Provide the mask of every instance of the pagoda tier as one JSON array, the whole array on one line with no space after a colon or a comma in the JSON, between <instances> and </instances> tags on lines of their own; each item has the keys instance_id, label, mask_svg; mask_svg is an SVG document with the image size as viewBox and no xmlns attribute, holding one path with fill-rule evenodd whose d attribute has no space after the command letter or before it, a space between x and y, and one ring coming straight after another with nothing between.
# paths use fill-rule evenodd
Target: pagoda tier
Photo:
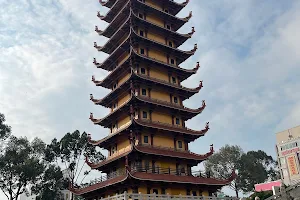
<instances>
[{"instance_id":1,"label":"pagoda tier","mask_svg":"<svg viewBox=\"0 0 300 200\"><path fill-rule=\"evenodd\" d=\"M167 10L166 11L156 8L150 4L142 2L138 0L127 0L127 2L117 1L114 5L105 16L102 16L99 11L97 15L101 20L107 21L105 22L111 23L114 19L118 17L118 14L120 14L120 10L128 9L132 8L133 10L138 9L138 11L142 11L147 13L149 14L150 13L158 17L164 18L165 19L171 24L174 31L176 31L180 28L192 17L192 13L190 13L188 17L183 18L179 18L166 12ZM121 7L124 4L125 2L125 6ZM130 6L128 6L129 4L130 2Z\"/></svg>"},{"instance_id":2,"label":"pagoda tier","mask_svg":"<svg viewBox=\"0 0 300 200\"><path fill-rule=\"evenodd\" d=\"M94 83L98 86L100 86L111 89L113 84L114 84L116 77L121 77L126 70L130 72L131 61L133 61L136 63L145 63L145 65L149 67L154 66L161 68L165 69L163 70L171 71L177 74L181 81L185 80L186 79L197 72L200 67L199 61L194 69L185 69L178 66L173 65L169 63L164 62L151 58L146 55L142 55L135 51L131 48L130 52L126 59L121 62L112 70L110 68L111 73L104 79L101 81L97 81ZM102 68L106 67L97 62L97 61L94 57L94 62L93 60L94 65L98 68ZM104 69L108 70L107 68Z\"/></svg>"},{"instance_id":3,"label":"pagoda tier","mask_svg":"<svg viewBox=\"0 0 300 200\"><path fill-rule=\"evenodd\" d=\"M94 42L94 46L98 51L102 51L111 55L112 57L114 54L118 55L118 51L115 51L120 47L123 47L122 44L126 44L127 40L132 40L132 46L134 46L137 42L147 46L149 48L154 47L159 48L165 52L177 58L178 62L179 63L180 63L187 59L192 55L194 54L197 49L197 45L195 44L193 49L189 51L184 51L179 49L172 46L167 45L167 41L165 39L164 43L156 41L157 40L150 39L145 36L141 36L141 34L138 34L137 31L132 28L129 28L129 34L124 40L124 36L121 40L122 42L118 48L116 45L114 38L113 39L108 41L104 46L98 46L96 42ZM103 65L106 64L104 60ZM121 31L120 34L122 33Z\"/></svg>"},{"instance_id":4,"label":"pagoda tier","mask_svg":"<svg viewBox=\"0 0 300 200\"><path fill-rule=\"evenodd\" d=\"M118 162L124 163L126 155L128 156L128 160L133 160L142 156L145 155L153 160L159 160L160 158L165 159L171 159L175 158L176 162L184 161L189 163L189 167L195 166L201 162L205 160L214 152L212 144L208 153L202 155L193 153L188 150L184 150L171 148L165 148L167 147L148 145L142 144L137 140L131 143L132 145L127 148L108 157L104 160L98 163L91 163L86 157L86 162L92 169L96 169L105 173L109 173L110 169L119 164Z\"/></svg>"},{"instance_id":5,"label":"pagoda tier","mask_svg":"<svg viewBox=\"0 0 300 200\"><path fill-rule=\"evenodd\" d=\"M132 83L137 84L135 85L142 84L151 84L157 87L163 87L169 91L171 93L175 92L181 97L182 101L183 101L189 98L195 94L199 92L203 85L202 80L200 83L198 87L190 89L177 84L175 84L159 79L140 74L133 72L132 72L129 77L124 80L124 82L116 86L117 87L113 90L111 92L101 99L93 99L93 102L97 104L97 105L101 105L107 107L111 107L114 102L118 97L130 92L131 87ZM97 80L94 80L95 84L97 84Z\"/></svg>"},{"instance_id":6,"label":"pagoda tier","mask_svg":"<svg viewBox=\"0 0 300 200\"><path fill-rule=\"evenodd\" d=\"M131 30L129 34L123 42L112 52L108 58L103 61L100 65L110 68L113 66L114 69L122 60L128 56L132 48L140 54L150 57L155 59L155 53L164 53L168 54L170 58L174 56L174 65L179 65L187 59L194 54L197 49L197 45L195 44L193 49L188 51L183 51L154 41L143 37L138 36L135 32ZM101 50L101 47L97 46L97 43L94 43L94 47ZM159 60L170 64L170 60L164 60ZM139 41L136 37L140 38Z\"/></svg>"},{"instance_id":7,"label":"pagoda tier","mask_svg":"<svg viewBox=\"0 0 300 200\"><path fill-rule=\"evenodd\" d=\"M188 4L189 0L186 0L186 1L182 3L178 3L173 1L168 0L166 1L156 0L155 3L159 3L162 5L158 6L165 9L162 9L164 12L169 13L174 16L179 12L180 12L182 8L183 8ZM116 4L120 3L121 4L127 1L125 0L106 0L108 1L99 0L100 4L109 8L114 9L113 7L117 5ZM166 9L167 8L169 9Z\"/></svg>"},{"instance_id":8,"label":"pagoda tier","mask_svg":"<svg viewBox=\"0 0 300 200\"><path fill-rule=\"evenodd\" d=\"M125 75L130 73L131 68L132 64L131 65L132 61L136 64L144 63L148 68L156 67L162 69L162 67L164 71L171 71L176 74L179 79L179 80L183 81L187 79L189 77L197 72L200 67L200 65L198 61L194 69L183 69L183 68L168 64L166 64L155 59L150 58L139 54L135 51L131 51L131 52L128 58L121 63L113 70L101 81L96 81L94 76L92 77L92 81L98 86L104 87L108 89L111 89L115 83L116 79L124 77ZM95 58L93 62L97 67L99 64Z\"/></svg>"},{"instance_id":9,"label":"pagoda tier","mask_svg":"<svg viewBox=\"0 0 300 200\"><path fill-rule=\"evenodd\" d=\"M130 120L125 124L119 127L111 128L110 134L106 137L98 141L94 141L90 140L90 143L96 146L96 145L100 147L108 149L108 146L115 142L118 137L130 134L130 133L135 132L137 133L136 137L140 137L138 134L139 131L143 130L146 132L150 132L158 134L163 134L166 136L177 138L175 137L183 137L183 140L187 143L191 142L198 138L204 136L208 132L209 128L209 124L207 121L205 128L199 131L190 129L184 126L180 126L171 124L148 120L142 119L137 116ZM98 120L93 118L93 115L91 115L90 118L96 125ZM175 144L174 147L175 149Z\"/></svg>"},{"instance_id":10,"label":"pagoda tier","mask_svg":"<svg viewBox=\"0 0 300 200\"><path fill-rule=\"evenodd\" d=\"M164 26L160 24L160 25L146 19L140 17L131 10L126 9L125 5L120 13L113 21L105 30L99 30L97 26L95 26L95 31L100 35L110 38L110 39L105 46L109 46L109 43L113 45L112 40L120 42L120 38L119 31L125 30L127 28L131 26L137 26L142 27L147 29L154 28L153 33L156 35L163 35L175 41L177 47L181 45L182 44L193 35L195 31L193 27L190 33L184 34L177 33L177 32L173 30L171 26L164 25ZM119 24L118 28L116 28L116 24ZM130 6L129 3L127 6Z\"/></svg>"},{"instance_id":11,"label":"pagoda tier","mask_svg":"<svg viewBox=\"0 0 300 200\"><path fill-rule=\"evenodd\" d=\"M202 101L202 105L201 107L197 109L193 109L187 108L183 106L178 103L172 103L168 101L159 100L153 98L140 95L131 94L131 97L122 104L120 105L105 117L93 123L106 127L108 127L111 125L112 121L117 120L122 117L128 115L129 112L130 114L130 109L133 104L137 107L147 107L151 108L152 111L159 110L162 112L168 113L170 114L183 116L181 118L185 121L190 119L194 117L202 112L206 106L205 101ZM97 104L97 100L94 99L92 94L90 99L96 104Z\"/></svg>"},{"instance_id":12,"label":"pagoda tier","mask_svg":"<svg viewBox=\"0 0 300 200\"><path fill-rule=\"evenodd\" d=\"M130 186L130 191L134 191L142 189L147 189L147 186L158 187L157 183L162 182L166 188L166 186L171 185L175 188L189 188L190 191L192 191L196 188L203 188L195 190L199 196L211 194L212 192L217 190L221 188L225 185L229 184L236 178L236 174L232 172L231 176L224 180L220 180L212 177L204 172L196 172L194 175L186 176L171 174L172 175L155 173L139 172L143 170L131 169L129 166L124 172L119 175L108 177L102 177L93 181L94 184L85 186L78 188L70 188L71 191L77 195L80 195L87 199L93 199L99 197L106 197L105 193L110 188L111 192L124 191L128 190L128 186ZM184 196L180 195L174 197L177 199ZM207 193L204 194L205 191L212 191ZM135 195L138 196L137 192Z\"/></svg>"}]
</instances>

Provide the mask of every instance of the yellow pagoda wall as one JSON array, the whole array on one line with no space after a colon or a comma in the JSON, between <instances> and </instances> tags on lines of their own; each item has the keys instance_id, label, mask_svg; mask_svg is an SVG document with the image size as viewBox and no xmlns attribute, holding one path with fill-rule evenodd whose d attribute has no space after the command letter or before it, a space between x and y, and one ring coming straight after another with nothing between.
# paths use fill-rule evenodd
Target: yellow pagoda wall
<instances>
[{"instance_id":1,"label":"yellow pagoda wall","mask_svg":"<svg viewBox=\"0 0 300 200\"><path fill-rule=\"evenodd\" d=\"M155 68L153 67L151 67L150 70L150 77L156 78L161 80L169 82L169 76L167 70Z\"/></svg>"},{"instance_id":2,"label":"yellow pagoda wall","mask_svg":"<svg viewBox=\"0 0 300 200\"><path fill-rule=\"evenodd\" d=\"M153 145L156 146L160 146L165 147L174 148L174 139L170 137L166 136L160 135L155 134L153 138Z\"/></svg>"},{"instance_id":3,"label":"yellow pagoda wall","mask_svg":"<svg viewBox=\"0 0 300 200\"><path fill-rule=\"evenodd\" d=\"M129 121L130 123L131 118L130 120L130 116L127 116L119 120L118 121L118 128L122 128L122 126L126 125Z\"/></svg>"},{"instance_id":4,"label":"yellow pagoda wall","mask_svg":"<svg viewBox=\"0 0 300 200\"><path fill-rule=\"evenodd\" d=\"M124 103L130 99L131 95L129 94L127 94L119 98L118 102L118 106L120 106Z\"/></svg>"},{"instance_id":5,"label":"yellow pagoda wall","mask_svg":"<svg viewBox=\"0 0 300 200\"><path fill-rule=\"evenodd\" d=\"M167 56L163 53L154 49L149 49L148 56L149 54L149 57L160 61L163 62L167 63Z\"/></svg>"},{"instance_id":6,"label":"yellow pagoda wall","mask_svg":"<svg viewBox=\"0 0 300 200\"><path fill-rule=\"evenodd\" d=\"M162 36L152 32L148 32L147 34L147 38L148 38L152 40L156 41L160 43L165 44L165 37Z\"/></svg>"},{"instance_id":7,"label":"yellow pagoda wall","mask_svg":"<svg viewBox=\"0 0 300 200\"><path fill-rule=\"evenodd\" d=\"M118 85L120 85L126 81L130 76L130 73L127 73L127 74L121 77L118 82Z\"/></svg>"},{"instance_id":8,"label":"yellow pagoda wall","mask_svg":"<svg viewBox=\"0 0 300 200\"><path fill-rule=\"evenodd\" d=\"M160 91L153 89L151 91L151 98L160 100L170 102L170 93L168 93Z\"/></svg>"},{"instance_id":9,"label":"yellow pagoda wall","mask_svg":"<svg viewBox=\"0 0 300 200\"><path fill-rule=\"evenodd\" d=\"M158 17L153 14L147 14L146 16L146 20L160 26L164 27L164 23L162 19Z\"/></svg>"},{"instance_id":10,"label":"yellow pagoda wall","mask_svg":"<svg viewBox=\"0 0 300 200\"><path fill-rule=\"evenodd\" d=\"M162 113L154 112L152 114L152 121L155 121L165 123L172 124L172 117L170 115Z\"/></svg>"},{"instance_id":11,"label":"yellow pagoda wall","mask_svg":"<svg viewBox=\"0 0 300 200\"><path fill-rule=\"evenodd\" d=\"M145 3L151 6L160 10L162 10L162 6L156 2L150 0L146 0Z\"/></svg>"}]
</instances>

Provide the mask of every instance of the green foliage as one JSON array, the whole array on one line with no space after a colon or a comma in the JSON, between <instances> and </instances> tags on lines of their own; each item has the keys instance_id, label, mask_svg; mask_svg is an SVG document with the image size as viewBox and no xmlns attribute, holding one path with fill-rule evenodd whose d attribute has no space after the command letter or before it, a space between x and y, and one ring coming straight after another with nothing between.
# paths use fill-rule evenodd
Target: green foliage
<instances>
[{"instance_id":1,"label":"green foliage","mask_svg":"<svg viewBox=\"0 0 300 200\"><path fill-rule=\"evenodd\" d=\"M43 149L45 145L41 140L37 139L30 143L26 137L22 138L11 136L8 141L3 152L0 156L0 188L4 193L9 200L18 199L20 194L26 191L26 186L35 184L40 178L44 170L44 164L42 160L43 154Z\"/></svg>"},{"instance_id":2,"label":"green foliage","mask_svg":"<svg viewBox=\"0 0 300 200\"><path fill-rule=\"evenodd\" d=\"M209 158L206 162L205 165L205 170L210 171L216 176L220 179L225 179L229 177L231 175L232 171L237 169L238 168L241 157L243 154L243 150L238 146L234 146L226 145L220 149L219 152L215 153L211 156ZM236 190L236 195L238 198L238 192L241 191L240 180L239 176L236 179L230 186L235 192Z\"/></svg>"},{"instance_id":3,"label":"green foliage","mask_svg":"<svg viewBox=\"0 0 300 200\"><path fill-rule=\"evenodd\" d=\"M267 199L269 197L273 196L273 195L272 191L265 191L261 192L256 192L249 196L249 198L250 200L254 200L256 198L254 197L259 197L260 199L261 200Z\"/></svg>"},{"instance_id":4,"label":"green foliage","mask_svg":"<svg viewBox=\"0 0 300 200\"><path fill-rule=\"evenodd\" d=\"M260 150L256 151L250 151L245 154L243 154L239 163L240 163L239 168L239 176L241 180L241 186L243 191L246 192L252 192L255 184L264 182L267 180L275 180L279 177L276 177L277 175L275 171L276 163L271 156L269 156L264 152Z\"/></svg>"},{"instance_id":5,"label":"green foliage","mask_svg":"<svg viewBox=\"0 0 300 200\"><path fill-rule=\"evenodd\" d=\"M5 124L5 120L6 122L4 114L0 113L0 142L8 138L11 134L11 127Z\"/></svg>"},{"instance_id":6,"label":"green foliage","mask_svg":"<svg viewBox=\"0 0 300 200\"><path fill-rule=\"evenodd\" d=\"M59 200L63 199L62 195L60 191L67 188L68 186L68 181L64 179L63 180L63 175L61 170L59 166L54 166L56 165L49 164L46 168L45 172L44 172L42 177L39 182L39 183L35 184L31 189L33 193L37 194L39 195L35 198L38 200L50 200L48 199L55 200Z\"/></svg>"},{"instance_id":7,"label":"green foliage","mask_svg":"<svg viewBox=\"0 0 300 200\"><path fill-rule=\"evenodd\" d=\"M72 133L67 133L59 142L56 138L52 140L51 144L47 145L46 151L46 160L50 162L55 161L62 162L66 167L69 171L69 174L68 174L71 184L75 183L77 178L81 171L82 167L79 167L79 162L82 156L87 156L92 162L98 162L106 158L100 153L96 150L95 146L88 143L88 136L84 131L82 134L77 130ZM89 174L86 171L85 174Z\"/></svg>"},{"instance_id":8,"label":"green foliage","mask_svg":"<svg viewBox=\"0 0 300 200\"><path fill-rule=\"evenodd\" d=\"M244 193L253 192L255 184L260 183L267 181L275 180L279 179L278 172L276 169L277 165L276 161L274 161L272 157L268 155L264 152L260 150L256 151L250 151L244 154L242 150L239 146L231 146L227 145L221 148L218 152L214 154L209 158L205 164L206 170L210 170L213 174L218 176L220 178L227 178L233 170L236 170L238 175L234 182L231 184L231 188L236 191L237 197L239 191L243 191Z\"/></svg>"}]
</instances>

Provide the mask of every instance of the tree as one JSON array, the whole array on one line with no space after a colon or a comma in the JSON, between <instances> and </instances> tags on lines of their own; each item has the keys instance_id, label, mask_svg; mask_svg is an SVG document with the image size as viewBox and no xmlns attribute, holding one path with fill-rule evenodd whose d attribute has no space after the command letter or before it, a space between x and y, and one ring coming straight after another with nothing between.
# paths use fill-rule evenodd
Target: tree
<instances>
[{"instance_id":1,"label":"tree","mask_svg":"<svg viewBox=\"0 0 300 200\"><path fill-rule=\"evenodd\" d=\"M4 114L0 113L0 153L2 150L4 142L11 134L11 127L6 124L5 123L6 119L5 121L5 117Z\"/></svg>"},{"instance_id":2,"label":"tree","mask_svg":"<svg viewBox=\"0 0 300 200\"><path fill-rule=\"evenodd\" d=\"M31 188L32 192L37 195L36 199L39 200L50 200L48 199L55 200L62 200L64 199L62 195L61 190L65 190L68 186L68 182L67 180L63 178L63 175L60 167L52 164L49 164L46 168L40 181Z\"/></svg>"},{"instance_id":3,"label":"tree","mask_svg":"<svg viewBox=\"0 0 300 200\"><path fill-rule=\"evenodd\" d=\"M0 188L9 200L17 200L20 194L27 190L27 186L35 184L40 178L44 170L44 164L41 158L43 156L45 144L41 140L36 138L30 143L26 137L22 138L11 136L8 141L0 157Z\"/></svg>"},{"instance_id":4,"label":"tree","mask_svg":"<svg viewBox=\"0 0 300 200\"><path fill-rule=\"evenodd\" d=\"M250 151L245 154L242 155L241 158L239 165L239 176L241 180L241 187L244 192L253 192L254 190L254 185L258 183L261 183L266 181L270 181L277 180L278 178L278 172L276 169L277 164L276 163L271 156L268 155L264 152L260 150L256 151Z\"/></svg>"},{"instance_id":5,"label":"tree","mask_svg":"<svg viewBox=\"0 0 300 200\"><path fill-rule=\"evenodd\" d=\"M228 178L231 174L233 170L237 170L238 168L241 157L243 155L243 151L240 146L235 146L225 145L225 146L221 148L218 152L209 157L209 158L205 163L205 169L221 179ZM238 197L238 192L241 191L240 180L239 176L231 183L230 187L236 192L236 197Z\"/></svg>"},{"instance_id":6,"label":"tree","mask_svg":"<svg viewBox=\"0 0 300 200\"><path fill-rule=\"evenodd\" d=\"M80 166L80 160L82 160L83 156L87 156L91 161L98 162L105 159L105 158L101 153L96 150L95 146L88 143L88 136L84 131L82 134L77 130L72 133L67 133L59 142L56 138L52 140L51 144L47 145L46 152L46 160L60 162L66 167L70 184L72 185L76 184L78 178L81 173L85 163L84 161ZM86 175L90 172L86 171L84 172Z\"/></svg>"}]
</instances>

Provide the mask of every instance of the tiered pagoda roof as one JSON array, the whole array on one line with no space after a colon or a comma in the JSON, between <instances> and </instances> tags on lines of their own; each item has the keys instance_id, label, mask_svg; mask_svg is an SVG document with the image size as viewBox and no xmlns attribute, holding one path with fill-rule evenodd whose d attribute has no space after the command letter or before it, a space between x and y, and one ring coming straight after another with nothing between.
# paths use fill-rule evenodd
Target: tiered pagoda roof
<instances>
[{"instance_id":1,"label":"tiered pagoda roof","mask_svg":"<svg viewBox=\"0 0 300 200\"><path fill-rule=\"evenodd\" d=\"M103 87L111 90L108 94L99 99L94 98L92 93L89 98L94 104L103 106L111 109L109 114L97 120L91 112L90 119L93 123L110 129L109 135L99 140L92 140L89 135L89 143L108 150L109 154L106 159L98 163L91 162L86 157L86 162L91 168L104 172L108 176L84 187L70 189L75 193L93 199L98 193L105 196L108 191L114 191L119 187L126 189L126 185L134 185L138 187L140 182L150 185L161 183L164 187L169 183L176 187L197 186L212 190L216 190L229 183L235 178L235 172L226 180L219 180L213 177L209 172L193 173L190 169L208 158L214 152L212 144L209 152L202 154L192 153L188 148L189 143L205 135L209 129L209 121L202 130L193 130L186 127L185 122L203 112L206 107L205 101L197 108L188 108L183 105L183 101L198 93L203 86L203 82L199 80L199 85L194 88L183 87L180 83L199 71L200 66L199 61L193 69L186 69L178 66L197 52L197 44L190 50L182 50L178 48L196 32L193 26L190 33L182 34L177 32L192 16L192 12L185 18L176 17L177 13L188 4L189 0L180 3L170 0L99 0L100 4L111 9L104 15L98 12L98 18L110 24L105 29L100 31L96 25L95 30L100 36L110 38L102 47L94 41L94 48L110 55L100 64L95 57L93 63L98 68L110 72L103 80L96 80L95 76L92 76L92 82L97 86ZM152 160L152 166L144 164L148 160ZM169 167L163 167L165 160L169 162Z\"/></svg>"}]
</instances>

